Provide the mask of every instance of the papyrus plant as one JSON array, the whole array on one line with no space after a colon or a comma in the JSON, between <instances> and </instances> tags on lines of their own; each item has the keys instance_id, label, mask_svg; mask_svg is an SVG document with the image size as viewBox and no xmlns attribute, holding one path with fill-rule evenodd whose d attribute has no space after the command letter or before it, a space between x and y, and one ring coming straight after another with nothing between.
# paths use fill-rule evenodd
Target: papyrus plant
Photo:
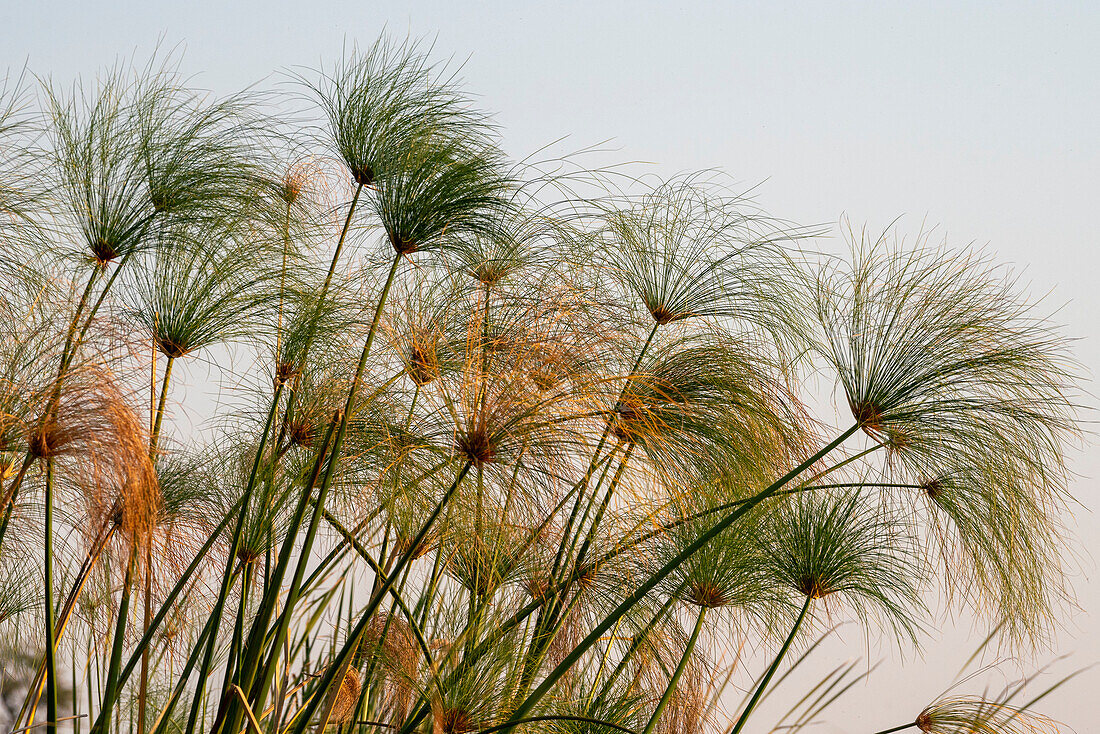
<instances>
[{"instance_id":1,"label":"papyrus plant","mask_svg":"<svg viewBox=\"0 0 1100 734\"><path fill-rule=\"evenodd\" d=\"M998 631L1002 644L1026 649L1052 632L1065 596L1066 445L1077 435L1075 369L1064 338L1010 275L972 252L851 232L844 257L813 256L815 232L773 219L711 175L632 179L507 159L497 130L448 69L417 44L381 41L319 73L296 73L297 93L214 97L191 90L169 65L111 72L66 91L44 81L34 96L22 85L0 98L0 233L5 254L0 274L0 625L36 664L10 726L146 732L362 732L638 734L766 729L758 704L816 649L823 623L849 619L902 647L924 643L934 614L965 607ZM1043 719L1005 701L944 697L909 724L925 731L1015 731ZM776 727L804 728L861 677L842 665L811 689Z\"/></svg>"}]
</instances>

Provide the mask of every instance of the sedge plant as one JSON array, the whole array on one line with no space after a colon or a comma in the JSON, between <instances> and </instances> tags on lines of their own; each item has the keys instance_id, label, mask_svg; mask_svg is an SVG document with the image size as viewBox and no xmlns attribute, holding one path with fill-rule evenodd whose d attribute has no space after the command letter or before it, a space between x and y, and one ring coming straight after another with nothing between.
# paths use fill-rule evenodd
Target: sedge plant
<instances>
[{"instance_id":1,"label":"sedge plant","mask_svg":"<svg viewBox=\"0 0 1100 734\"><path fill-rule=\"evenodd\" d=\"M110 71L65 90L44 79L36 97L25 78L0 94L0 234L7 253L0 271L0 625L29 675L9 722L18 730L210 734L335 732L411 734L695 734L809 727L862 678L848 662L835 666L778 721L767 723L761 705L842 621L906 648L928 643L936 614L972 613L1008 651L1025 651L1049 639L1070 596L1067 451L1080 433L1077 369L1065 337L1015 277L982 254L901 236L898 224L879 237L848 229L846 256L814 254L816 231L774 219L712 172L659 179L578 172L575 159L556 167L509 160L498 128L429 46L383 39L318 72L293 73L294 95L246 93L220 98L191 89L170 62ZM1011 732L1055 726L1012 693L996 699L946 695L892 730Z\"/></svg>"}]
</instances>

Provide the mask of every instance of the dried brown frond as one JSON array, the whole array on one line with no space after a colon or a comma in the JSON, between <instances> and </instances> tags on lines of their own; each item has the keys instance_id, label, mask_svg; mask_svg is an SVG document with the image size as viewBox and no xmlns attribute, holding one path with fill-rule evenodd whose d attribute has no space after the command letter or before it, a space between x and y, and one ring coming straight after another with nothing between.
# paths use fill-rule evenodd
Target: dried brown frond
<instances>
[{"instance_id":1,"label":"dried brown frond","mask_svg":"<svg viewBox=\"0 0 1100 734\"><path fill-rule=\"evenodd\" d=\"M369 165L365 165L356 168L353 173L354 180L361 186L368 187L373 184L375 177L373 169Z\"/></svg>"},{"instance_id":2,"label":"dried brown frond","mask_svg":"<svg viewBox=\"0 0 1100 734\"><path fill-rule=\"evenodd\" d=\"M389 231L388 234L390 242L394 249L395 253L402 255L408 255L416 252L419 248L419 244L411 235L407 235L397 231Z\"/></svg>"},{"instance_id":3,"label":"dried brown frond","mask_svg":"<svg viewBox=\"0 0 1100 734\"><path fill-rule=\"evenodd\" d=\"M878 438L882 428L881 422L882 412L873 402L862 400L854 400L849 397L849 405L856 422L870 435L874 438Z\"/></svg>"},{"instance_id":4,"label":"dried brown frond","mask_svg":"<svg viewBox=\"0 0 1100 734\"><path fill-rule=\"evenodd\" d=\"M172 359L176 359L186 355L190 352L186 347L176 343L170 337L157 335L154 339L158 350L164 355Z\"/></svg>"},{"instance_id":5,"label":"dried brown frond","mask_svg":"<svg viewBox=\"0 0 1100 734\"><path fill-rule=\"evenodd\" d=\"M317 431L318 429L311 416L298 413L287 424L287 435L290 442L298 446L305 447L309 447L313 445L317 437Z\"/></svg>"},{"instance_id":6,"label":"dried brown frond","mask_svg":"<svg viewBox=\"0 0 1100 734\"><path fill-rule=\"evenodd\" d=\"M362 685L359 671L353 667L349 667L345 673L340 685L331 695L331 712L328 722L329 726L340 726L350 721L352 717L361 692Z\"/></svg>"},{"instance_id":7,"label":"dried brown frond","mask_svg":"<svg viewBox=\"0 0 1100 734\"><path fill-rule=\"evenodd\" d=\"M410 560L415 560L420 558L436 549L439 544L439 537L438 533L426 535L414 548L413 544L414 536L402 529L398 529L395 535L394 541L396 551L401 555L410 555Z\"/></svg>"},{"instance_id":8,"label":"dried brown frond","mask_svg":"<svg viewBox=\"0 0 1100 734\"><path fill-rule=\"evenodd\" d=\"M128 404L109 372L99 368L82 368L73 371L39 397L39 417L27 427L26 439L29 452L39 460L53 459L56 472L74 486L88 508L90 527L117 526L129 543L145 543L158 521L161 499L156 475L149 454L148 439L143 422Z\"/></svg>"},{"instance_id":9,"label":"dried brown frond","mask_svg":"<svg viewBox=\"0 0 1100 734\"><path fill-rule=\"evenodd\" d=\"M659 378L648 379L644 376L635 380L636 390L627 392L623 397L612 419L612 434L621 441L632 444L648 436L660 436L661 432L672 428L667 423L667 418L661 414L667 407L685 403L684 399L671 384L661 384ZM637 383L640 382L648 383L643 387Z\"/></svg>"},{"instance_id":10,"label":"dried brown frond","mask_svg":"<svg viewBox=\"0 0 1100 734\"><path fill-rule=\"evenodd\" d=\"M421 659L421 650L410 625L404 618L391 614L379 614L372 620L365 633L360 649L360 655L366 660L370 660L374 678L369 684L382 687L383 714L396 724L403 722L409 713Z\"/></svg>"},{"instance_id":11,"label":"dried brown frond","mask_svg":"<svg viewBox=\"0 0 1100 734\"><path fill-rule=\"evenodd\" d=\"M550 579L546 576L540 576L532 575L524 579L522 584L524 589L532 599L540 599L546 594L550 587Z\"/></svg>"},{"instance_id":12,"label":"dried brown frond","mask_svg":"<svg viewBox=\"0 0 1100 734\"><path fill-rule=\"evenodd\" d=\"M944 482L938 478L931 478L925 480L920 483L920 487L930 500L935 501L941 495L944 490Z\"/></svg>"},{"instance_id":13,"label":"dried brown frond","mask_svg":"<svg viewBox=\"0 0 1100 734\"><path fill-rule=\"evenodd\" d=\"M278 194L290 207L308 202L312 204L322 204L328 202L332 197L333 184L330 180L330 172L326 170L321 160L314 157L302 157L290 164L280 182Z\"/></svg>"},{"instance_id":14,"label":"dried brown frond","mask_svg":"<svg viewBox=\"0 0 1100 734\"><path fill-rule=\"evenodd\" d=\"M405 674L410 678L414 676L420 660L420 649L409 622L400 616L388 614L378 614L371 622L364 635L361 650L364 654L375 654L386 665Z\"/></svg>"},{"instance_id":15,"label":"dried brown frond","mask_svg":"<svg viewBox=\"0 0 1100 734\"><path fill-rule=\"evenodd\" d=\"M440 375L440 360L437 352L438 340L429 335L418 333L410 336L410 347L407 359L409 375L416 385L421 386L426 385Z\"/></svg>"},{"instance_id":16,"label":"dried brown frond","mask_svg":"<svg viewBox=\"0 0 1100 734\"><path fill-rule=\"evenodd\" d=\"M498 459L498 448L496 438L490 434L485 426L475 426L471 430L457 435L455 439L455 450L463 457L479 468Z\"/></svg>"}]
</instances>

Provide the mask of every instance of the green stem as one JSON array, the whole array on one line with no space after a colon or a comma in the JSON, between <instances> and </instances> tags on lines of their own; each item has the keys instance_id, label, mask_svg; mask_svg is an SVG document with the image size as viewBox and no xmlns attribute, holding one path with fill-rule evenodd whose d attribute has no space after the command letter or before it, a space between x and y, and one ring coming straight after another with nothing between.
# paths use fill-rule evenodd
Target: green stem
<instances>
[{"instance_id":1,"label":"green stem","mask_svg":"<svg viewBox=\"0 0 1100 734\"><path fill-rule=\"evenodd\" d=\"M335 468L335 462L338 461L347 424L351 417L354 402L358 392L380 318L402 257L396 253L376 307L372 322L366 338L352 383L349 389L342 420L337 431L336 441L333 450L335 461L329 466ZM286 421L284 421L284 431L286 427ZM290 408L288 406L288 417Z\"/></svg>"},{"instance_id":2,"label":"green stem","mask_svg":"<svg viewBox=\"0 0 1100 734\"><path fill-rule=\"evenodd\" d=\"M325 281L322 288L319 301L323 301L327 293L338 261L348 233L355 209L363 188L363 184L358 184L352 199L349 210L342 228Z\"/></svg>"},{"instance_id":3,"label":"green stem","mask_svg":"<svg viewBox=\"0 0 1100 734\"><path fill-rule=\"evenodd\" d=\"M860 459L876 451L887 447L888 443L877 443L877 444L841 461L834 465L817 473L810 477L802 483L804 485L812 483L825 476L842 468L847 465Z\"/></svg>"},{"instance_id":4,"label":"green stem","mask_svg":"<svg viewBox=\"0 0 1100 734\"><path fill-rule=\"evenodd\" d=\"M59 374L63 375L67 368L73 352L75 352L74 337L84 309L87 305L88 299L95 284L106 268L98 263L94 267L80 299L67 333L66 342L63 348Z\"/></svg>"},{"instance_id":5,"label":"green stem","mask_svg":"<svg viewBox=\"0 0 1100 734\"><path fill-rule=\"evenodd\" d=\"M133 580L133 572L136 564L132 553L127 566L115 629L100 715L92 729L92 734L98 734L105 732L110 723L113 704L121 687L119 681L119 670L123 648Z\"/></svg>"},{"instance_id":6,"label":"green stem","mask_svg":"<svg viewBox=\"0 0 1100 734\"><path fill-rule=\"evenodd\" d=\"M593 701L596 697L598 684L603 678L618 632L622 619L619 619L611 630L603 655L601 657L600 664L592 680L592 686L585 704L585 710L591 711Z\"/></svg>"},{"instance_id":7,"label":"green stem","mask_svg":"<svg viewBox=\"0 0 1100 734\"><path fill-rule=\"evenodd\" d=\"M150 647L146 646L142 653L139 680L138 713L137 734L144 734L145 728ZM148 632L151 619L152 605L152 552L151 543L146 541L145 569L144 608L143 619L143 634Z\"/></svg>"},{"instance_id":8,"label":"green stem","mask_svg":"<svg viewBox=\"0 0 1100 734\"><path fill-rule=\"evenodd\" d=\"M597 466L611 428L622 402L657 332L659 324L655 322L636 358L607 421L587 469L579 484L573 507L562 534L562 538L549 574L551 582L557 581L559 571L566 567L564 563L568 547L570 552L575 545L576 538L572 531L586 496L586 491ZM530 683L534 672L534 662L540 659L549 642L548 630L554 627L557 620L556 615L560 608L556 590L552 595L548 594L549 605L541 607L536 621L534 636L525 663L521 681L521 690L525 690Z\"/></svg>"},{"instance_id":9,"label":"green stem","mask_svg":"<svg viewBox=\"0 0 1100 734\"><path fill-rule=\"evenodd\" d=\"M858 430L859 426L855 425L744 504L719 521L644 582L594 628L577 646L546 678L513 713L512 720L519 720L529 715L532 710L566 672L570 670L577 660L613 626L616 620L628 612L642 599L693 555L746 514L758 504L773 495L789 482L837 447Z\"/></svg>"},{"instance_id":10,"label":"green stem","mask_svg":"<svg viewBox=\"0 0 1100 734\"><path fill-rule=\"evenodd\" d=\"M565 543L571 535L572 528L585 495L585 491L594 471L603 447L619 409L623 398L631 385L644 357L656 334L659 324L655 322L638 355L612 410L585 475L575 501L574 506L563 533L563 538L551 571L551 577L554 578L561 567L565 550Z\"/></svg>"},{"instance_id":11,"label":"green stem","mask_svg":"<svg viewBox=\"0 0 1100 734\"><path fill-rule=\"evenodd\" d=\"M46 639L46 685L47 715L46 730L51 734L56 733L57 711L56 648L55 629L55 610L53 594L53 483L52 460L46 460L44 550L45 619Z\"/></svg>"},{"instance_id":12,"label":"green stem","mask_svg":"<svg viewBox=\"0 0 1100 734\"><path fill-rule=\"evenodd\" d=\"M263 461L267 442L279 404L282 388L281 383L276 389L255 456L248 482L240 502L241 506L231 543L228 552L221 585L212 614L213 626L206 642L206 648L200 670L200 683L196 688L187 724L186 734L193 734L197 721L200 705L204 697L204 685L212 663L217 637L217 632L224 610L225 602L229 592L245 522L248 513L251 497L258 479L260 466Z\"/></svg>"},{"instance_id":13,"label":"green stem","mask_svg":"<svg viewBox=\"0 0 1100 734\"><path fill-rule=\"evenodd\" d=\"M730 734L739 734L762 696L797 634L807 614L814 599L814 595L807 595L806 600L790 632L769 668L761 680Z\"/></svg>"},{"instance_id":14,"label":"green stem","mask_svg":"<svg viewBox=\"0 0 1100 734\"><path fill-rule=\"evenodd\" d=\"M877 734L892 734L896 732L903 731L910 728L918 726L916 721L900 725L874 733Z\"/></svg>"},{"instance_id":15,"label":"green stem","mask_svg":"<svg viewBox=\"0 0 1100 734\"><path fill-rule=\"evenodd\" d=\"M339 675L341 679L345 675L352 651L358 646L361 637L370 623L384 595L388 593L395 580L411 560L412 552L406 552L369 602L353 630L349 632L346 643L332 661L316 687L317 692L301 712L291 734L302 734L310 722L317 709L321 704L321 698L331 687ZM437 504L409 547L414 550L422 543L443 510L447 505L471 467L473 462L466 461L452 484Z\"/></svg>"},{"instance_id":16,"label":"green stem","mask_svg":"<svg viewBox=\"0 0 1100 734\"><path fill-rule=\"evenodd\" d=\"M260 608L252 624L242 658L239 680L243 690L250 690L262 660L270 622L282 589L282 580L288 568L298 532L305 515L309 500L326 460L331 464L333 457L329 452L335 427L340 418L334 415L330 422L322 445L317 455L307 484L303 488L283 542L268 593L261 601ZM254 708L261 708L273 675L282 641L287 635L292 611L297 601L305 563L308 559L313 536L311 531L300 552L299 561L287 593L282 616L276 629L269 657L259 684L259 694L253 697ZM231 723L238 723L243 712L237 699L228 697L229 685L223 688L223 700L226 706L212 730L216 732L226 716ZM323 504L325 489L323 485L318 498Z\"/></svg>"},{"instance_id":17,"label":"green stem","mask_svg":"<svg viewBox=\"0 0 1100 734\"><path fill-rule=\"evenodd\" d=\"M238 610L234 624L234 629L226 664L225 676L223 683L223 690L228 690L239 681L241 670L241 649L243 644L244 626L247 610L247 600L252 577L253 563L242 561L241 575L242 579Z\"/></svg>"},{"instance_id":18,"label":"green stem","mask_svg":"<svg viewBox=\"0 0 1100 734\"><path fill-rule=\"evenodd\" d=\"M550 605L544 608L545 614L541 610L520 682L520 691L526 691L531 683L535 672L551 642L569 615L561 613L562 595L554 589ZM581 567L591 541L617 486L620 481L634 447L632 443L621 459L609 488L578 552L573 565L574 570ZM584 527L591 509L591 500L586 506L583 516L577 526L578 533L574 535L567 554L572 555L580 530ZM605 478L611 463L607 463L593 493L592 500ZM614 457L617 447L607 454L609 460ZM564 582L560 589L566 588L571 584ZM571 577L580 576L575 572Z\"/></svg>"},{"instance_id":19,"label":"green stem","mask_svg":"<svg viewBox=\"0 0 1100 734\"><path fill-rule=\"evenodd\" d=\"M622 673L652 631L671 611L677 601L676 597L670 595L667 601L656 612L643 630L635 634L628 649L619 662L614 670L602 686L596 699L596 704L599 705L607 696L615 682Z\"/></svg>"},{"instance_id":20,"label":"green stem","mask_svg":"<svg viewBox=\"0 0 1100 734\"><path fill-rule=\"evenodd\" d=\"M434 602L443 568L444 549L441 543L436 550L432 570L428 578L427 591L417 603L417 609L418 615L416 619L417 624L422 627L427 623L427 619Z\"/></svg>"},{"instance_id":21,"label":"green stem","mask_svg":"<svg viewBox=\"0 0 1100 734\"><path fill-rule=\"evenodd\" d=\"M322 581L330 566L347 555L351 549L347 537L343 537L334 547L317 565L317 566L302 584L303 593L308 594L312 592L315 586ZM380 512L377 508L353 528L345 530L349 537L355 537L365 529Z\"/></svg>"},{"instance_id":22,"label":"green stem","mask_svg":"<svg viewBox=\"0 0 1100 734\"><path fill-rule=\"evenodd\" d=\"M345 408L336 434L328 469L321 491L325 491L335 473L347 427L377 329L381 315L401 260L401 256L398 252L394 257L386 280L378 301L370 328L360 357L352 384L349 390ZM254 691L252 700L255 708L262 708L263 700L269 687L271 671L265 670L259 689ZM342 245L350 222L350 211L338 248ZM376 592L374 599L380 599L380 595ZM249 685L251 691L251 681L243 681ZM325 291L330 279L326 279ZM357 198L362 186L356 192ZM392 575L387 582L392 583ZM462 477L469 467L468 463ZM253 664L258 664L258 657ZM190 729L187 734L192 734Z\"/></svg>"},{"instance_id":23,"label":"green stem","mask_svg":"<svg viewBox=\"0 0 1100 734\"><path fill-rule=\"evenodd\" d=\"M258 694L251 699L255 710L262 709L276 669L278 652L289 632L291 613L299 599L306 567L310 559L311 551L331 481L337 456L337 446L332 437L337 423L342 421L342 416L334 415L327 432L308 484L302 494L301 516L303 517L330 446L333 451L327 454L328 469L313 504L314 508L299 555L299 559L286 594L281 622L271 643L271 653L261 679ZM252 626L257 635L255 648L248 651L251 658L247 659L242 678L242 689L251 691L256 671L261 659L263 638L268 629L266 619L262 626ZM297 528L296 524L294 533L287 535L285 554L281 552L279 561L282 567L277 566L277 575L273 587L277 592L281 584L281 580L287 566Z\"/></svg>"},{"instance_id":24,"label":"green stem","mask_svg":"<svg viewBox=\"0 0 1100 734\"><path fill-rule=\"evenodd\" d=\"M20 485L29 467L35 458L32 454L28 452L18 473L13 479L4 501L5 506L3 519L0 522L0 547L1 549L6 530L15 506Z\"/></svg>"},{"instance_id":25,"label":"green stem","mask_svg":"<svg viewBox=\"0 0 1100 734\"><path fill-rule=\"evenodd\" d=\"M366 339L357 371L355 385L361 377L366 360L370 353L373 340L375 336L382 312L386 302L398 268L401 261L401 254L395 254L388 275L376 306L371 325Z\"/></svg>"},{"instance_id":26,"label":"green stem","mask_svg":"<svg viewBox=\"0 0 1100 734\"><path fill-rule=\"evenodd\" d=\"M180 696L185 688L191 672L195 666L204 647L204 643L213 630L214 622L212 616L207 621L181 672L177 678L177 683L153 727L152 734L161 734L166 730L171 719L171 715ZM200 679L197 684L200 688L204 686L204 679Z\"/></svg>"},{"instance_id":27,"label":"green stem","mask_svg":"<svg viewBox=\"0 0 1100 734\"><path fill-rule=\"evenodd\" d=\"M393 600L377 643L380 653L396 615L396 610L400 607L414 633L428 666L427 670L436 671L437 667L429 649L426 645L421 631L415 627L415 621L409 609L402 599L409 574L412 568L411 564L405 567L401 580L396 588L391 587L390 592ZM364 704L369 702L368 714L372 713L375 697L369 696L372 679L381 656L377 654L371 656L366 674L362 679L365 683L353 714L353 720L358 720ZM352 612L349 604L349 622L352 616ZM375 571L376 578L381 576L380 571ZM443 691L437 688L441 696ZM438 678L434 677L438 686ZM368 697L372 700L367 701Z\"/></svg>"},{"instance_id":28,"label":"green stem","mask_svg":"<svg viewBox=\"0 0 1100 734\"><path fill-rule=\"evenodd\" d=\"M526 693L530 685L557 628L564 617L559 614L563 605L561 594L570 584L563 579L558 579L555 565L549 576L548 588L543 595L543 604L540 604L531 640L526 652L517 690ZM603 462L603 468L596 486L600 487L610 470L611 462L618 450L617 445L593 466L575 486L574 490L583 494L584 489L589 485L594 468ZM571 554L576 543L577 535L573 533L571 538L563 537L555 563L566 555ZM576 520L576 512L581 498L578 494L568 525L572 527ZM593 459L600 455L605 433ZM547 521L557 513L556 507L555 512L547 514ZM561 552L566 547L566 540L570 540L566 554ZM585 517L590 508L586 507Z\"/></svg>"},{"instance_id":29,"label":"green stem","mask_svg":"<svg viewBox=\"0 0 1100 734\"><path fill-rule=\"evenodd\" d=\"M108 528L98 534L96 541L88 552L77 573L73 584L55 621L54 646L58 646L79 596L94 564L106 546L118 525L111 524ZM33 698L25 701L16 718L16 722L22 721L29 707L31 713L27 721L32 722L44 691L46 661L44 656L38 667L31 690L35 692ZM76 671L74 666L74 676Z\"/></svg>"},{"instance_id":30,"label":"green stem","mask_svg":"<svg viewBox=\"0 0 1100 734\"><path fill-rule=\"evenodd\" d=\"M133 250L122 257L119 261L96 301L85 317L84 322L75 340L71 342L71 348L64 357L60 374L64 375L80 347L95 316L102 305L117 278L122 271L124 266L132 255Z\"/></svg>"},{"instance_id":31,"label":"green stem","mask_svg":"<svg viewBox=\"0 0 1100 734\"><path fill-rule=\"evenodd\" d=\"M438 667L435 663L430 648L422 630L422 623L418 623L413 610L408 607L400 590L391 588L389 592L396 606L400 608L406 618L426 660L429 664L429 670L436 671ZM351 532L326 510L324 516L331 526L340 533L361 558L366 561L376 575L383 575L382 569L378 561L372 558L367 550L354 536ZM433 677L438 693L442 696L444 691L439 687L438 678L433 672ZM369 674L364 680L370 680Z\"/></svg>"},{"instance_id":32,"label":"green stem","mask_svg":"<svg viewBox=\"0 0 1100 734\"><path fill-rule=\"evenodd\" d=\"M150 456L155 460L160 432L165 411L172 370L175 359L171 356L167 356L164 375L156 410L155 418L150 440Z\"/></svg>"},{"instance_id":33,"label":"green stem","mask_svg":"<svg viewBox=\"0 0 1100 734\"><path fill-rule=\"evenodd\" d=\"M305 366L316 334L317 320L321 314L328 291L344 245L363 186L359 184L356 189L343 224L324 283L320 291L315 312L316 316L307 334L299 359L300 365ZM292 390L279 434L278 443L282 442L293 416L295 405L293 398L294 394Z\"/></svg>"},{"instance_id":34,"label":"green stem","mask_svg":"<svg viewBox=\"0 0 1100 734\"><path fill-rule=\"evenodd\" d=\"M671 699L679 680L687 666L702 629L707 608L701 606L696 623L680 661L647 725L641 734L651 734L661 716Z\"/></svg>"},{"instance_id":35,"label":"green stem","mask_svg":"<svg viewBox=\"0 0 1100 734\"><path fill-rule=\"evenodd\" d=\"M602 502L588 530L580 549L578 550L575 564L580 567L583 561L616 489L620 481L634 449L635 444L631 443L624 454ZM585 515L587 520L587 509Z\"/></svg>"}]
</instances>

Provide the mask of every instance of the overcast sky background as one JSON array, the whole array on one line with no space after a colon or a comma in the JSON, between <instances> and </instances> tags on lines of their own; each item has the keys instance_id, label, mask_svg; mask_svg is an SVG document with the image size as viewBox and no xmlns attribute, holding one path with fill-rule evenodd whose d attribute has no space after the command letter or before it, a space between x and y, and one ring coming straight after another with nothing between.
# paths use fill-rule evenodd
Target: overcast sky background
<instances>
[{"instance_id":1,"label":"overcast sky background","mask_svg":"<svg viewBox=\"0 0 1100 734\"><path fill-rule=\"evenodd\" d=\"M975 244L1022 270L1036 294L1044 294L1078 342L1075 350L1091 374L1100 367L1100 248L1095 215L1100 199L1100 5L1092 3L997 3L897 3L562 3L552 8L514 2L153 2L0 2L0 71L24 66L63 83L132 55L144 60L158 43L185 47L183 67L203 87L225 94L257 81L270 88L279 69L335 62L345 43L369 44L381 33L434 37L438 56L466 60L462 75L485 109L495 111L509 153L518 158L567 134L561 152L609 140L619 160L652 161L662 174L717 166L746 187L758 184L756 200L772 214L803 224L834 224L845 214L856 226L882 227L901 214L899 232L915 234L926 221L956 245ZM871 649L871 659L885 658L883 669L834 708L825 731L869 733L904 721L942 690L980 640L964 619L925 644L924 658ZM1094 437L1074 459L1076 497L1084 504L1076 519L1084 559L1076 583L1081 609L1058 638L1054 652L1074 654L1062 671L1100 661L1100 589L1097 579L1100 454ZM1054 694L1044 709L1086 734L1100 721L1100 675L1093 670ZM860 635L851 635L829 655L866 655Z\"/></svg>"}]
</instances>

